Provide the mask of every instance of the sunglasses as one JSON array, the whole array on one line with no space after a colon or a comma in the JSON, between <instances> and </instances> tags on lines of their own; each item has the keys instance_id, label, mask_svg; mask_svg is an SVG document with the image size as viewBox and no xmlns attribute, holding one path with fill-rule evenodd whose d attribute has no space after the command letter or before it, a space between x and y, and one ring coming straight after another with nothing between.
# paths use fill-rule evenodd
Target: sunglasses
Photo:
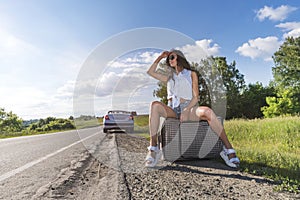
<instances>
[{"instance_id":1,"label":"sunglasses","mask_svg":"<svg viewBox=\"0 0 300 200\"><path fill-rule=\"evenodd\" d=\"M168 58L170 60L172 60L176 57L174 55L170 55Z\"/></svg>"}]
</instances>

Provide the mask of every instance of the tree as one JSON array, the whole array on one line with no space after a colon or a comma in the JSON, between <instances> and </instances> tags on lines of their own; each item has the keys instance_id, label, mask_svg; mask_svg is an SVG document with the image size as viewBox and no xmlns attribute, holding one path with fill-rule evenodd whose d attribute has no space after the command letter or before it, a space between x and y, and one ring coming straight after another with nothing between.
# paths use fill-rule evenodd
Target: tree
<instances>
[{"instance_id":1,"label":"tree","mask_svg":"<svg viewBox=\"0 0 300 200\"><path fill-rule=\"evenodd\" d=\"M48 117L44 120L45 124L49 124L51 122L56 120L56 118L54 117Z\"/></svg>"},{"instance_id":2,"label":"tree","mask_svg":"<svg viewBox=\"0 0 300 200\"><path fill-rule=\"evenodd\" d=\"M274 79L274 83L276 91L276 97L267 97L266 101L269 105L262 108L263 112L266 117L271 117L281 115L294 115L300 113L300 37L296 38L288 37L282 45L280 46L279 50L274 53L273 58L275 66L272 69Z\"/></svg>"},{"instance_id":3,"label":"tree","mask_svg":"<svg viewBox=\"0 0 300 200\"><path fill-rule=\"evenodd\" d=\"M226 118L230 119L233 118L237 118L242 117L242 112L241 93L245 87L244 75L240 73L238 69L236 67L236 63L234 60L231 64L227 65L226 57L216 57L214 60L217 65L217 68L220 72L222 76L223 83L226 89L227 108L226 109Z\"/></svg>"},{"instance_id":4,"label":"tree","mask_svg":"<svg viewBox=\"0 0 300 200\"><path fill-rule=\"evenodd\" d=\"M272 69L273 74L275 83L277 84L279 88L283 89L290 88L295 88L299 89L300 85L300 37L296 38L290 37L288 37L285 42L281 45L278 51L274 53L273 58L275 65Z\"/></svg>"},{"instance_id":5,"label":"tree","mask_svg":"<svg viewBox=\"0 0 300 200\"><path fill-rule=\"evenodd\" d=\"M259 118L263 117L263 113L261 109L263 107L267 105L266 98L268 96L269 96L275 97L275 93L274 88L270 85L266 87L265 87L260 83L256 82L258 83L248 85L243 92L241 98L242 105L242 109L241 109L243 117L250 119Z\"/></svg>"},{"instance_id":6,"label":"tree","mask_svg":"<svg viewBox=\"0 0 300 200\"><path fill-rule=\"evenodd\" d=\"M15 114L10 111L9 113L6 113L4 109L5 108L0 108L0 133L9 132L17 132L22 130L23 128L22 123L22 119L20 118Z\"/></svg>"},{"instance_id":7,"label":"tree","mask_svg":"<svg viewBox=\"0 0 300 200\"><path fill-rule=\"evenodd\" d=\"M48 117L45 119L41 119L37 122L30 125L28 129L34 131L40 132L44 131L59 130L73 129L76 128L73 122L69 119L65 119L59 118L57 119L53 117Z\"/></svg>"},{"instance_id":8,"label":"tree","mask_svg":"<svg viewBox=\"0 0 300 200\"><path fill-rule=\"evenodd\" d=\"M167 104L168 100L167 99L167 89L166 84L160 81L158 83L158 89L153 91L153 96L159 97L161 101L162 102L166 104Z\"/></svg>"},{"instance_id":9,"label":"tree","mask_svg":"<svg viewBox=\"0 0 300 200\"><path fill-rule=\"evenodd\" d=\"M268 105L263 107L262 110L265 117L274 117L282 115L290 115L299 114L300 112L300 105L299 101L295 101L295 92L291 89L286 89L277 93L277 96L273 97L266 97L266 101ZM299 97L296 99L300 99Z\"/></svg>"}]
</instances>

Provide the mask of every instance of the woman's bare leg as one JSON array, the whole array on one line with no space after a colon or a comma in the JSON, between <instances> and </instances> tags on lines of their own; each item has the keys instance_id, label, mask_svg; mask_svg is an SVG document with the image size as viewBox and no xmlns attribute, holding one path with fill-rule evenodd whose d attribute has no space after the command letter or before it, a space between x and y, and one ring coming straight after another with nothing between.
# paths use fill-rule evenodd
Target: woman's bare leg
<instances>
[{"instance_id":1,"label":"woman's bare leg","mask_svg":"<svg viewBox=\"0 0 300 200\"><path fill-rule=\"evenodd\" d=\"M157 146L157 134L159 130L158 130L160 123L160 117L165 117L163 118L172 117L176 117L176 115L174 111L172 109L161 102L157 101L153 101L150 106L149 117L149 122L150 140L150 146Z\"/></svg>"},{"instance_id":2,"label":"woman's bare leg","mask_svg":"<svg viewBox=\"0 0 300 200\"><path fill-rule=\"evenodd\" d=\"M208 107L204 106L200 106L192 109L190 115L191 120L199 120L199 119L203 120L207 120L211 128L214 132L218 134L224 145L227 149L231 149L232 147L232 146L228 139L224 128L221 123L217 118L217 117L213 111L213 110Z\"/></svg>"},{"instance_id":3,"label":"woman's bare leg","mask_svg":"<svg viewBox=\"0 0 300 200\"><path fill-rule=\"evenodd\" d=\"M195 107L190 110L189 116L189 120L197 121L198 120L207 120L211 128L214 132L218 134L224 145L226 149L231 149L233 148L231 144L228 139L226 134L224 128L221 123L217 118L217 117L213 111L213 110L208 107L204 106L199 106L201 107ZM235 153L231 153L228 155L227 153L227 155L229 159L233 158L237 158L237 160L233 161L234 164L238 165L239 163L239 161L237 157ZM228 162L226 161L225 161L226 163Z\"/></svg>"},{"instance_id":4,"label":"woman's bare leg","mask_svg":"<svg viewBox=\"0 0 300 200\"><path fill-rule=\"evenodd\" d=\"M176 115L174 111L169 107L162 103L157 101L155 101L151 103L149 115L149 121L150 141L150 146L149 151L146 158L146 167L154 167L160 156L157 156L156 152L157 148L157 135L160 124L160 117L165 117L163 118L172 117L176 117Z\"/></svg>"}]
</instances>

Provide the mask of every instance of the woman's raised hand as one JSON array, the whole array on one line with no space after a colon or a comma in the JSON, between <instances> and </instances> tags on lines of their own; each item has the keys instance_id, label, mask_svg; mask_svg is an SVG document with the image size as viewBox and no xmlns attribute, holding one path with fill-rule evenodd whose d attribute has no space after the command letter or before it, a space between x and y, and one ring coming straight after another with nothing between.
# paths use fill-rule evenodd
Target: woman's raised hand
<instances>
[{"instance_id":1,"label":"woman's raised hand","mask_svg":"<svg viewBox=\"0 0 300 200\"><path fill-rule=\"evenodd\" d=\"M160 56L161 58L165 58L169 56L170 52L168 51L163 51Z\"/></svg>"}]
</instances>

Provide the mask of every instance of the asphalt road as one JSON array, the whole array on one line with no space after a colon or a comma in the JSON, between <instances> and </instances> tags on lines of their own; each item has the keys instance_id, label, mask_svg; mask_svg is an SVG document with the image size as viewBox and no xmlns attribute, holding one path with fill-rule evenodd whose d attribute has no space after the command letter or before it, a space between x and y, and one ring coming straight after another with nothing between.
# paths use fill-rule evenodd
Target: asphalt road
<instances>
[{"instance_id":1,"label":"asphalt road","mask_svg":"<svg viewBox=\"0 0 300 200\"><path fill-rule=\"evenodd\" d=\"M37 190L56 178L59 173L73 162L80 159L83 153L87 151L87 149L92 149L105 135L100 127L93 128L55 133L42 135L28 136L0 140L0 199L29 199L35 194Z\"/></svg>"}]
</instances>

